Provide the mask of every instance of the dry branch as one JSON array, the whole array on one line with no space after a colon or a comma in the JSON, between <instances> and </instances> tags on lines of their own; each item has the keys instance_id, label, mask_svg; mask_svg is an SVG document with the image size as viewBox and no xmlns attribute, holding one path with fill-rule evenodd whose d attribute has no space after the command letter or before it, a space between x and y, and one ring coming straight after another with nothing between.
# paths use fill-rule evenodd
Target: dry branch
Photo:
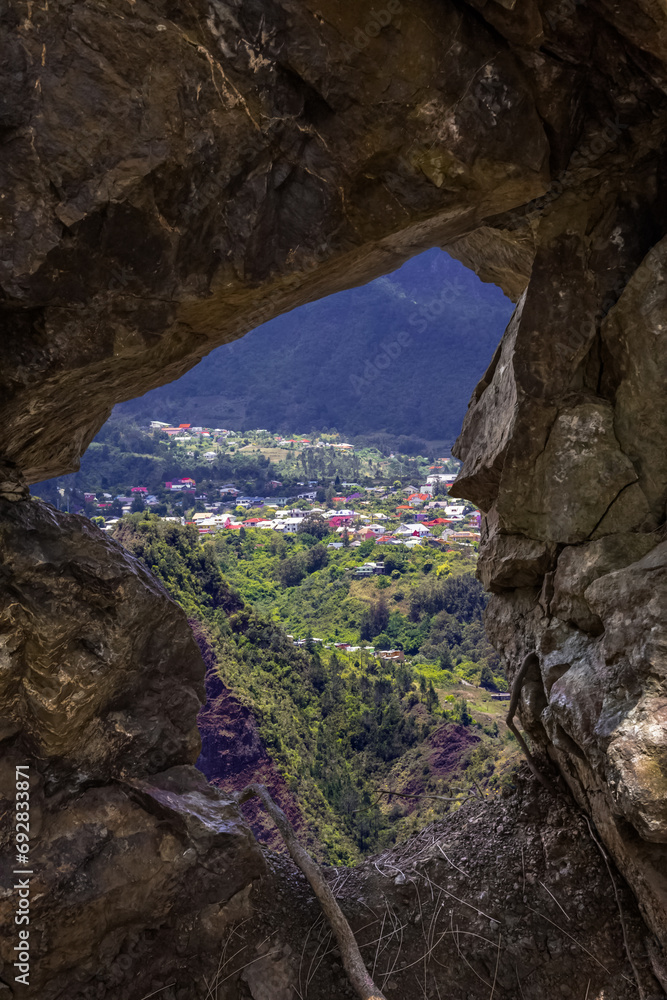
<instances>
[{"instance_id":1,"label":"dry branch","mask_svg":"<svg viewBox=\"0 0 667 1000\"><path fill-rule=\"evenodd\" d=\"M251 784L233 796L239 805L253 797L259 798L276 825L294 862L301 870L310 884L337 939L343 964L351 984L362 1000L387 1000L374 983L365 966L350 926L318 866L299 842L289 821L282 810L273 800L264 786L257 784Z\"/></svg>"},{"instance_id":2,"label":"dry branch","mask_svg":"<svg viewBox=\"0 0 667 1000\"><path fill-rule=\"evenodd\" d=\"M462 801L458 795L453 797L424 793L413 794L400 792L389 789L377 788L376 791L381 794L385 794L389 796L396 796L404 798L417 799L427 798L440 801L451 802L460 802L465 801L469 798L477 798L477 796L470 791Z\"/></svg>"}]
</instances>

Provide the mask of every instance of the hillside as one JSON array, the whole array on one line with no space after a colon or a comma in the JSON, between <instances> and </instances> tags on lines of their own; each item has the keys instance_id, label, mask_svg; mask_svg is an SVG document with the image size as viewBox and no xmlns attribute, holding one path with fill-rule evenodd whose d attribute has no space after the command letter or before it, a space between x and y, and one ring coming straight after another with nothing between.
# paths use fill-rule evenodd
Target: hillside
<instances>
[{"instance_id":1,"label":"hillside","mask_svg":"<svg viewBox=\"0 0 667 1000\"><path fill-rule=\"evenodd\" d=\"M473 575L474 556L463 552L412 551L398 558L389 576L355 582L353 569L368 557L368 548L329 550L307 535L270 541L262 531L200 539L196 530L145 513L128 515L119 522L114 536L146 564L187 611L209 668L209 704L199 720L204 744L199 765L210 780L227 788L240 788L250 779L265 781L313 851L331 863L348 863L409 833L449 808L449 804L413 795L446 795L451 782L471 792L478 780L498 789L508 780L517 747L502 725L503 705L477 684L484 676L489 686L506 687L497 659L485 639L481 621L486 599ZM363 648L343 650L321 641L296 645L295 634L354 638L363 646L403 648L405 660L385 662ZM255 810L249 814L259 837L274 844L275 835ZM285 564L302 560L305 575L289 583Z\"/></svg>"},{"instance_id":2,"label":"hillside","mask_svg":"<svg viewBox=\"0 0 667 1000\"><path fill-rule=\"evenodd\" d=\"M216 349L184 377L116 408L118 413L178 422L187 414L192 423L241 429L261 426L271 430L336 428L346 435L384 432L452 443L460 428L473 388L486 369L514 307L497 286L482 283L475 274L437 248L413 258L396 271L366 285L316 301L266 323L235 342Z\"/></svg>"}]
</instances>

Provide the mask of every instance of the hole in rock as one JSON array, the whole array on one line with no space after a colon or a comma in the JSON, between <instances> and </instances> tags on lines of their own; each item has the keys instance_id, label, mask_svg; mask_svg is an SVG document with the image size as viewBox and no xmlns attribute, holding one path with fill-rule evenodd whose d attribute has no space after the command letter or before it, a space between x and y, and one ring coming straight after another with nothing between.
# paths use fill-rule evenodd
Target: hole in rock
<instances>
[{"instance_id":1,"label":"hole in rock","mask_svg":"<svg viewBox=\"0 0 667 1000\"><path fill-rule=\"evenodd\" d=\"M485 639L482 617L486 598L474 575L480 514L471 505L446 495L459 465L450 453L472 393L492 357L513 309L509 299L442 251L433 248L383 278L295 309L213 352L181 379L118 407L85 454L79 473L36 485L33 492L58 506L89 516L144 561L186 611L208 667L208 703L198 717L203 746L198 765L210 781L232 790L254 781L266 784L313 853L332 864L347 863L400 839L452 806L432 796L463 796L477 784L503 785L513 760L504 725L506 683L499 659ZM260 839L277 848L279 839L269 820L252 801L244 807Z\"/></svg>"}]
</instances>

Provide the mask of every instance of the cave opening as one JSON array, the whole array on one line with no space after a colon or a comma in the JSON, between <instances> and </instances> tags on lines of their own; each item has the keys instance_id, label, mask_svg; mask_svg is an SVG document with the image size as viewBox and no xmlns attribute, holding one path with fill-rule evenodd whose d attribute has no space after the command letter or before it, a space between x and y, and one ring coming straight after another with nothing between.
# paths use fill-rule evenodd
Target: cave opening
<instances>
[{"instance_id":1,"label":"cave opening","mask_svg":"<svg viewBox=\"0 0 667 1000\"><path fill-rule=\"evenodd\" d=\"M474 577L479 521L477 510L446 495L460 464L450 455L470 398L494 354L514 307L504 293L437 247L369 283L319 299L276 318L211 353L181 378L117 406L84 455L79 472L33 485L32 493L68 511L84 514L141 559L185 610L207 667L207 699L198 721L203 746L197 765L210 782L227 791L258 780L267 787L318 856L329 863L351 863L419 829L445 808L418 798L460 781L467 767L483 782L497 784L507 763L501 703L492 704L493 693L507 689L501 663L482 634L484 597ZM264 812L252 800L243 807L259 840L279 850L282 842ZM278 515L297 504L293 516L320 520L316 537L299 529L290 537ZM348 728L340 718L342 700L355 701L355 721ZM395 535L405 525L424 526L424 538ZM286 722L285 705L302 720L296 727ZM389 782L400 797L377 791ZM376 531L380 521L383 545L365 527ZM385 573L367 569L383 562Z\"/></svg>"}]
</instances>

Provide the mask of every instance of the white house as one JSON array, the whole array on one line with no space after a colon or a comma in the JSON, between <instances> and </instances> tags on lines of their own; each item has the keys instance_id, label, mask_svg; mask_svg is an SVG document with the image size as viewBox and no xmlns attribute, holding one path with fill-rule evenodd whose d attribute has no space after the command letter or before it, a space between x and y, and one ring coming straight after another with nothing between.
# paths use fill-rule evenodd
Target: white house
<instances>
[{"instance_id":1,"label":"white house","mask_svg":"<svg viewBox=\"0 0 667 1000\"><path fill-rule=\"evenodd\" d=\"M403 524L399 526L394 533L396 537L401 536L414 537L419 538L432 535L430 529L421 523L415 522L416 523Z\"/></svg>"},{"instance_id":2,"label":"white house","mask_svg":"<svg viewBox=\"0 0 667 1000\"><path fill-rule=\"evenodd\" d=\"M427 484L444 483L451 483L457 478L457 474L433 474L427 476Z\"/></svg>"},{"instance_id":3,"label":"white house","mask_svg":"<svg viewBox=\"0 0 667 1000\"><path fill-rule=\"evenodd\" d=\"M303 520L303 518L288 517L290 518L285 518L275 527L279 528L286 533L296 533Z\"/></svg>"},{"instance_id":4,"label":"white house","mask_svg":"<svg viewBox=\"0 0 667 1000\"><path fill-rule=\"evenodd\" d=\"M168 427L171 425L168 423L156 420L151 420L150 425L151 429L158 429Z\"/></svg>"}]
</instances>

